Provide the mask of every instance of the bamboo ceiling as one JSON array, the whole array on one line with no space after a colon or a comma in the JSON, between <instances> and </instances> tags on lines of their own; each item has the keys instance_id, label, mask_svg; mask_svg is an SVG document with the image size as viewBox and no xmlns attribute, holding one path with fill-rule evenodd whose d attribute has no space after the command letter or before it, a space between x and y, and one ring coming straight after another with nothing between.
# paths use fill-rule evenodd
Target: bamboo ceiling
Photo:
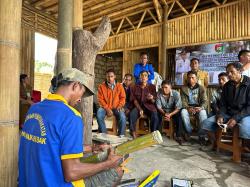
<instances>
[{"instance_id":1,"label":"bamboo ceiling","mask_svg":"<svg viewBox=\"0 0 250 187\"><path fill-rule=\"evenodd\" d=\"M107 15L110 17L112 24L112 31L113 35L117 34L121 32L131 30L142 27L162 22L162 10L164 6L168 6L169 11L168 14L168 19L172 19L196 12L206 9L218 6L222 4L228 3L237 0L83 0L83 27L90 30L96 28L100 21L102 16ZM49 17L56 22L58 15L58 0L23 0L23 6L32 10L43 14Z\"/></svg>"}]
</instances>

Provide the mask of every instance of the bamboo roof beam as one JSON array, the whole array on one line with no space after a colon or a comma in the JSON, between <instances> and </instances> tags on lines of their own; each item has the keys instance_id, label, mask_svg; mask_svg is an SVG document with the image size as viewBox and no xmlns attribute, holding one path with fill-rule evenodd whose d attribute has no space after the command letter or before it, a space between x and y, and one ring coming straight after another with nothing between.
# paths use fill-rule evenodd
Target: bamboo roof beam
<instances>
[{"instance_id":1,"label":"bamboo roof beam","mask_svg":"<svg viewBox=\"0 0 250 187\"><path fill-rule=\"evenodd\" d=\"M125 17L125 18L129 24L130 24L133 29L135 29L134 25L133 24L129 18L127 17Z\"/></svg>"},{"instance_id":2,"label":"bamboo roof beam","mask_svg":"<svg viewBox=\"0 0 250 187\"><path fill-rule=\"evenodd\" d=\"M38 7L47 2L51 0L39 0L37 1L31 4L33 5L31 6Z\"/></svg>"},{"instance_id":3,"label":"bamboo roof beam","mask_svg":"<svg viewBox=\"0 0 250 187\"><path fill-rule=\"evenodd\" d=\"M188 11L187 11L179 1L179 0L174 1L176 2L186 15L189 15Z\"/></svg>"},{"instance_id":4,"label":"bamboo roof beam","mask_svg":"<svg viewBox=\"0 0 250 187\"><path fill-rule=\"evenodd\" d=\"M111 32L114 36L115 34L113 30L111 26Z\"/></svg>"},{"instance_id":5,"label":"bamboo roof beam","mask_svg":"<svg viewBox=\"0 0 250 187\"><path fill-rule=\"evenodd\" d=\"M153 0L154 5L158 19L159 22L162 22L162 8L158 0Z\"/></svg>"},{"instance_id":6,"label":"bamboo roof beam","mask_svg":"<svg viewBox=\"0 0 250 187\"><path fill-rule=\"evenodd\" d=\"M108 9L102 10L99 12L98 13L86 16L85 17L86 13L87 12L83 12L84 20L86 22L94 20L98 18L100 21L102 16L107 15L109 16L116 13L129 11L132 10L137 9L143 7L151 7L153 4L153 2L144 2L144 0L133 0L132 2L124 3L122 3L118 5Z\"/></svg>"},{"instance_id":7,"label":"bamboo roof beam","mask_svg":"<svg viewBox=\"0 0 250 187\"><path fill-rule=\"evenodd\" d=\"M86 10L87 11L91 11L101 8L106 7L110 7L114 4L120 3L118 2L121 0L108 0L103 2L102 2L94 5L88 8L84 7L83 6L83 11Z\"/></svg>"},{"instance_id":8,"label":"bamboo roof beam","mask_svg":"<svg viewBox=\"0 0 250 187\"><path fill-rule=\"evenodd\" d=\"M196 2L193 8L192 9L191 14L194 13L200 1L201 0L196 0Z\"/></svg>"},{"instance_id":9,"label":"bamboo roof beam","mask_svg":"<svg viewBox=\"0 0 250 187\"><path fill-rule=\"evenodd\" d=\"M131 13L124 15L118 16L114 18L111 18L112 23L113 22L119 20L120 20L124 17L126 16L128 17L133 16L137 14L144 13L144 11L146 16L147 10L148 9L140 9L142 10L138 10L132 13ZM90 25L86 27L83 28L88 29L96 28L99 24L99 22L95 23L96 24L91 24L91 22L89 23ZM135 21L132 22L134 23L132 24L137 25ZM148 8L151 9L155 9L153 8ZM138 20L137 24L139 22ZM136 27L137 29L137 26Z\"/></svg>"},{"instance_id":10,"label":"bamboo roof beam","mask_svg":"<svg viewBox=\"0 0 250 187\"><path fill-rule=\"evenodd\" d=\"M167 15L167 19L172 10L175 4L175 0L171 5L169 9Z\"/></svg>"},{"instance_id":11,"label":"bamboo roof beam","mask_svg":"<svg viewBox=\"0 0 250 187\"><path fill-rule=\"evenodd\" d=\"M148 9L147 11L156 23L159 23L157 19L155 17L151 11L151 10Z\"/></svg>"},{"instance_id":12,"label":"bamboo roof beam","mask_svg":"<svg viewBox=\"0 0 250 187\"><path fill-rule=\"evenodd\" d=\"M211 0L218 6L221 4L216 0Z\"/></svg>"},{"instance_id":13,"label":"bamboo roof beam","mask_svg":"<svg viewBox=\"0 0 250 187\"><path fill-rule=\"evenodd\" d=\"M225 0L221 3L224 4L228 1L226 0Z\"/></svg>"},{"instance_id":14,"label":"bamboo roof beam","mask_svg":"<svg viewBox=\"0 0 250 187\"><path fill-rule=\"evenodd\" d=\"M147 10L145 10L142 16L141 17L141 18L137 26L137 29L139 29L144 19L147 12Z\"/></svg>"},{"instance_id":15,"label":"bamboo roof beam","mask_svg":"<svg viewBox=\"0 0 250 187\"><path fill-rule=\"evenodd\" d=\"M124 22L121 29L120 30L121 33L121 30L127 30L128 29L129 30L134 30L132 29L131 29L131 25L128 23L126 23ZM150 21L151 19L151 17L146 17L143 22ZM138 24L140 20L138 20L134 22L134 25L137 25ZM113 27L113 30L117 30L119 28L117 27ZM133 29L136 30L137 28Z\"/></svg>"},{"instance_id":16,"label":"bamboo roof beam","mask_svg":"<svg viewBox=\"0 0 250 187\"><path fill-rule=\"evenodd\" d=\"M113 13L106 15L111 18L114 17L123 16L127 16L128 13L135 12L136 10L141 11L141 9L149 8L152 4L152 2L146 2L148 3L144 3L137 6L133 6L117 12L113 12ZM101 21L101 17L99 17L93 20L91 19L87 21L85 18L84 21L83 25L84 27L88 27L90 25L95 23L99 23Z\"/></svg>"},{"instance_id":17,"label":"bamboo roof beam","mask_svg":"<svg viewBox=\"0 0 250 187\"><path fill-rule=\"evenodd\" d=\"M58 9L58 4L56 3L54 4L42 9L42 10L51 11Z\"/></svg>"},{"instance_id":18,"label":"bamboo roof beam","mask_svg":"<svg viewBox=\"0 0 250 187\"><path fill-rule=\"evenodd\" d=\"M118 28L116 32L116 34L118 34L122 26L125 19L123 18L120 23Z\"/></svg>"},{"instance_id":19,"label":"bamboo roof beam","mask_svg":"<svg viewBox=\"0 0 250 187\"><path fill-rule=\"evenodd\" d=\"M167 0L161 0L161 2L165 5L163 6L167 6L168 5L166 1Z\"/></svg>"}]
</instances>

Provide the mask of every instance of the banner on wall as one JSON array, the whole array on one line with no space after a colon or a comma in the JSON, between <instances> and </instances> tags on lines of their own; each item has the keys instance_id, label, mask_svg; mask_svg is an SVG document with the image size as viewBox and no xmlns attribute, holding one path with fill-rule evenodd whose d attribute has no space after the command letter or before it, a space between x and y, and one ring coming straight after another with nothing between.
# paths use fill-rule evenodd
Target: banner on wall
<instances>
[{"instance_id":1,"label":"banner on wall","mask_svg":"<svg viewBox=\"0 0 250 187\"><path fill-rule=\"evenodd\" d=\"M190 70L190 60L193 58L198 58L200 61L200 69L209 72L209 84L218 84L218 74L224 71L227 64L229 63L238 61L238 52L243 49L250 49L250 41L238 41L234 42L225 42L213 44L201 45L185 47L176 49L176 68L175 85L183 85L183 75Z\"/></svg>"}]
</instances>

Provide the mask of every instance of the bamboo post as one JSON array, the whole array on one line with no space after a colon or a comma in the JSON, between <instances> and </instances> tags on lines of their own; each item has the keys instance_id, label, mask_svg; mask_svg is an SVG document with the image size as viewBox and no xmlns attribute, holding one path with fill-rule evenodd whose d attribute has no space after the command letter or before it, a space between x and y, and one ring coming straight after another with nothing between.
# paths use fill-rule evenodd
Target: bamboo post
<instances>
[{"instance_id":1,"label":"bamboo post","mask_svg":"<svg viewBox=\"0 0 250 187\"><path fill-rule=\"evenodd\" d=\"M73 0L60 0L58 3L58 37L57 56L57 62L56 69L57 73L58 73L65 69L72 67L72 25L73 5Z\"/></svg>"},{"instance_id":2,"label":"bamboo post","mask_svg":"<svg viewBox=\"0 0 250 187\"><path fill-rule=\"evenodd\" d=\"M165 79L167 74L168 74L167 71L167 63L168 65L167 58L167 18L168 10L168 6L164 6L163 16L162 33L162 49L161 53L162 57L162 73L161 73L163 78Z\"/></svg>"},{"instance_id":3,"label":"bamboo post","mask_svg":"<svg viewBox=\"0 0 250 187\"><path fill-rule=\"evenodd\" d=\"M73 0L73 31L80 29L82 29L83 23L83 13L82 8L83 10L83 5L82 0Z\"/></svg>"},{"instance_id":4,"label":"bamboo post","mask_svg":"<svg viewBox=\"0 0 250 187\"><path fill-rule=\"evenodd\" d=\"M17 165L18 157L19 133L18 127L19 111L19 84L20 62L20 47L21 25L21 20L22 0L1 0L0 3L0 83L1 87L0 96L0 186L17 186L17 172L18 170Z\"/></svg>"}]
</instances>

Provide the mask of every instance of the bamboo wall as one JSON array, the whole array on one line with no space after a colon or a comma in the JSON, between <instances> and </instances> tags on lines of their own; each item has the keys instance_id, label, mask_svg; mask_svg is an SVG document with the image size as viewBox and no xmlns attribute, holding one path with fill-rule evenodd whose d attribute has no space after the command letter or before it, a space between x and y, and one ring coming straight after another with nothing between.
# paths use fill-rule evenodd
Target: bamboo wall
<instances>
[{"instance_id":1,"label":"bamboo wall","mask_svg":"<svg viewBox=\"0 0 250 187\"><path fill-rule=\"evenodd\" d=\"M180 47L181 46L193 45L210 43L214 43L220 41L242 40L250 38L250 0L245 0L243 1L235 2L224 6L211 9L207 10L188 16L168 21L168 37L167 42L168 48Z\"/></svg>"},{"instance_id":2,"label":"bamboo wall","mask_svg":"<svg viewBox=\"0 0 250 187\"><path fill-rule=\"evenodd\" d=\"M124 49L131 50L133 49L146 48L158 46L160 41L161 41L161 28L160 24L156 24L147 27L132 31L113 36L109 37L109 38L104 47L101 53L113 52L117 51L121 51Z\"/></svg>"},{"instance_id":3,"label":"bamboo wall","mask_svg":"<svg viewBox=\"0 0 250 187\"><path fill-rule=\"evenodd\" d=\"M57 38L57 25L56 20L53 20L44 15L37 13L34 11L24 6L22 8L22 27L27 29L32 30L35 32L39 32L48 36L55 38Z\"/></svg>"},{"instance_id":4,"label":"bamboo wall","mask_svg":"<svg viewBox=\"0 0 250 187\"><path fill-rule=\"evenodd\" d=\"M231 3L218 7L206 10L190 15L170 20L167 23L168 33L167 48L174 48L184 46L203 44L225 41L232 41L250 39L250 0L241 0L236 2ZM106 53L114 51L131 50L150 47L161 46L161 24L156 24L147 27L113 36L109 38L101 53Z\"/></svg>"},{"instance_id":5,"label":"bamboo wall","mask_svg":"<svg viewBox=\"0 0 250 187\"><path fill-rule=\"evenodd\" d=\"M35 73L35 82L34 89L40 91L41 91L41 98L43 99L47 97L50 92L49 91L50 86L50 82L53 76L52 74L44 73Z\"/></svg>"},{"instance_id":6,"label":"bamboo wall","mask_svg":"<svg viewBox=\"0 0 250 187\"><path fill-rule=\"evenodd\" d=\"M35 34L32 30L22 27L21 32L21 57L20 70L20 74L22 73L27 74L30 78L30 84L33 85L34 85L34 70L35 52Z\"/></svg>"}]
</instances>

